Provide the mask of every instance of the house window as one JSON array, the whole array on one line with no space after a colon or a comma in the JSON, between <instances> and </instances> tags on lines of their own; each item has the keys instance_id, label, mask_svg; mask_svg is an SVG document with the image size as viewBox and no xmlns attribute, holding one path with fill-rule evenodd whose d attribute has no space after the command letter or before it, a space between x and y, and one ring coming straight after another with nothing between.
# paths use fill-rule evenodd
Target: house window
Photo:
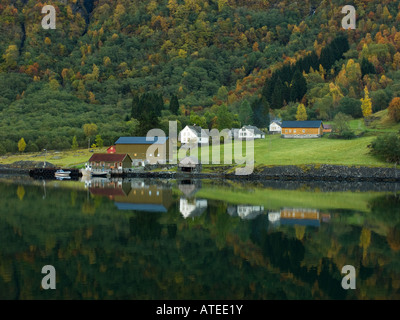
<instances>
[{"instance_id":1,"label":"house window","mask_svg":"<svg viewBox=\"0 0 400 320\"><path fill-rule=\"evenodd\" d=\"M291 131L293 130L289 129L289 133L293 132Z\"/></svg>"},{"instance_id":2,"label":"house window","mask_svg":"<svg viewBox=\"0 0 400 320\"><path fill-rule=\"evenodd\" d=\"M303 129L302 132L305 133L305 129Z\"/></svg>"},{"instance_id":3,"label":"house window","mask_svg":"<svg viewBox=\"0 0 400 320\"><path fill-rule=\"evenodd\" d=\"M296 130L294 130L294 133L296 133Z\"/></svg>"},{"instance_id":4,"label":"house window","mask_svg":"<svg viewBox=\"0 0 400 320\"><path fill-rule=\"evenodd\" d=\"M122 162L120 162L119 165L119 167L122 167Z\"/></svg>"},{"instance_id":5,"label":"house window","mask_svg":"<svg viewBox=\"0 0 400 320\"><path fill-rule=\"evenodd\" d=\"M285 129L285 133L288 133L288 129Z\"/></svg>"}]
</instances>

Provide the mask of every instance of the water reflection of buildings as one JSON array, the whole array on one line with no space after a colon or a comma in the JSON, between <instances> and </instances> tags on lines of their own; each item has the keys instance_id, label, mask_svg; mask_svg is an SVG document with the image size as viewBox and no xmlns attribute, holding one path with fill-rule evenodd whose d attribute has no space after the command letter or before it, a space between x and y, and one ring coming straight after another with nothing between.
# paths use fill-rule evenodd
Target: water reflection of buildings
<instances>
[{"instance_id":1,"label":"water reflection of buildings","mask_svg":"<svg viewBox=\"0 0 400 320\"><path fill-rule=\"evenodd\" d=\"M172 203L172 190L156 182L150 184L146 183L142 180L136 179L126 181L124 180L115 181L104 179L91 181L91 185L89 188L90 194L105 196L114 201L116 207L120 210L148 211L151 212L167 212Z\"/></svg>"},{"instance_id":2,"label":"water reflection of buildings","mask_svg":"<svg viewBox=\"0 0 400 320\"><path fill-rule=\"evenodd\" d=\"M259 215L264 213L264 208L263 206L243 205L237 205L235 206L228 206L227 211L230 216L234 217L238 216L243 219L248 219L248 220L256 218Z\"/></svg>"},{"instance_id":3,"label":"water reflection of buildings","mask_svg":"<svg viewBox=\"0 0 400 320\"><path fill-rule=\"evenodd\" d=\"M207 209L208 203L206 199L188 199L181 197L180 200L180 204L179 208L181 213L184 218L192 217L193 218L202 215L205 210Z\"/></svg>"},{"instance_id":4,"label":"water reflection of buildings","mask_svg":"<svg viewBox=\"0 0 400 320\"><path fill-rule=\"evenodd\" d=\"M321 222L330 222L330 214L325 213L321 213L318 209L296 208L285 208L278 211L270 211L268 214L268 220L272 226L287 225L295 225L308 226L319 227L321 224Z\"/></svg>"},{"instance_id":5,"label":"water reflection of buildings","mask_svg":"<svg viewBox=\"0 0 400 320\"><path fill-rule=\"evenodd\" d=\"M198 199L194 196L201 187L201 180L179 180L178 183L178 188L184 195L180 197L179 208L180 212L185 219L189 217L194 218L202 215L207 208L209 202L205 199Z\"/></svg>"}]
</instances>

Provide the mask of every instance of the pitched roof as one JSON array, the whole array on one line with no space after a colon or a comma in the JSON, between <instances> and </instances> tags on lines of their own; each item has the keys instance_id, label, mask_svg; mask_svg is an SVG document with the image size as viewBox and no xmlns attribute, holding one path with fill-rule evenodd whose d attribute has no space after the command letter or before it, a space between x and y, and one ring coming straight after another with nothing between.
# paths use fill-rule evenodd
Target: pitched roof
<instances>
[{"instance_id":1,"label":"pitched roof","mask_svg":"<svg viewBox=\"0 0 400 320\"><path fill-rule=\"evenodd\" d=\"M168 137L121 137L114 143L117 144L164 144L168 139Z\"/></svg>"},{"instance_id":2,"label":"pitched roof","mask_svg":"<svg viewBox=\"0 0 400 320\"><path fill-rule=\"evenodd\" d=\"M253 130L253 133L256 134L265 134L265 133L255 126L247 125L242 127L248 130Z\"/></svg>"},{"instance_id":3,"label":"pitched roof","mask_svg":"<svg viewBox=\"0 0 400 320\"><path fill-rule=\"evenodd\" d=\"M89 160L89 162L102 162L100 161L109 162L121 162L127 157L131 158L126 154L120 154L98 153L94 153Z\"/></svg>"},{"instance_id":4,"label":"pitched roof","mask_svg":"<svg viewBox=\"0 0 400 320\"><path fill-rule=\"evenodd\" d=\"M270 125L274 123L279 124L277 125L281 126L282 122L278 120L274 120L270 122Z\"/></svg>"},{"instance_id":5,"label":"pitched roof","mask_svg":"<svg viewBox=\"0 0 400 320\"><path fill-rule=\"evenodd\" d=\"M190 126L188 125L187 127L196 134L197 137L201 137L201 135L205 136L206 138L208 135L205 130L200 127L201 126L192 125L194 126Z\"/></svg>"},{"instance_id":6,"label":"pitched roof","mask_svg":"<svg viewBox=\"0 0 400 320\"><path fill-rule=\"evenodd\" d=\"M320 120L317 121L282 121L282 123L281 127L284 128L319 128L323 122Z\"/></svg>"}]
</instances>

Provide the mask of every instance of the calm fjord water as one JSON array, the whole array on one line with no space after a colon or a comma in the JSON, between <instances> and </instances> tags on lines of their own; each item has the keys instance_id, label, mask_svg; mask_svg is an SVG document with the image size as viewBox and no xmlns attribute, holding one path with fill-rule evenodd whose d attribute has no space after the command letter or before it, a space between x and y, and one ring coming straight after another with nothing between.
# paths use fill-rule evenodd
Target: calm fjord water
<instances>
[{"instance_id":1,"label":"calm fjord water","mask_svg":"<svg viewBox=\"0 0 400 320\"><path fill-rule=\"evenodd\" d=\"M315 186L305 185L282 189L263 185L230 183L219 184L209 181L126 180L122 181L94 180L90 182L72 181L36 181L24 179L19 181L2 179L0 183L1 202L0 211L0 299L262 299L400 299L400 194L395 189L362 191L324 190ZM56 290L41 289L42 268L47 264L56 268ZM346 264L356 268L356 290L344 290L341 285L344 275L341 271Z\"/></svg>"}]
</instances>

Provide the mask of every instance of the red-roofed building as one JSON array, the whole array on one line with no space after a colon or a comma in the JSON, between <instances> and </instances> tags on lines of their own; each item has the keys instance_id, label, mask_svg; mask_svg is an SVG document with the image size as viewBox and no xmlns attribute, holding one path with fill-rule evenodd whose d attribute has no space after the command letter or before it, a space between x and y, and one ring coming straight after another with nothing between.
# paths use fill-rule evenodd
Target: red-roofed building
<instances>
[{"instance_id":1,"label":"red-roofed building","mask_svg":"<svg viewBox=\"0 0 400 320\"><path fill-rule=\"evenodd\" d=\"M96 153L91 156L89 160L90 165L94 170L99 169L117 169L119 170L132 167L132 161L131 157L127 154Z\"/></svg>"},{"instance_id":2,"label":"red-roofed building","mask_svg":"<svg viewBox=\"0 0 400 320\"><path fill-rule=\"evenodd\" d=\"M114 145L112 146L111 146L107 149L107 153L112 154L116 153L116 149Z\"/></svg>"}]
</instances>

